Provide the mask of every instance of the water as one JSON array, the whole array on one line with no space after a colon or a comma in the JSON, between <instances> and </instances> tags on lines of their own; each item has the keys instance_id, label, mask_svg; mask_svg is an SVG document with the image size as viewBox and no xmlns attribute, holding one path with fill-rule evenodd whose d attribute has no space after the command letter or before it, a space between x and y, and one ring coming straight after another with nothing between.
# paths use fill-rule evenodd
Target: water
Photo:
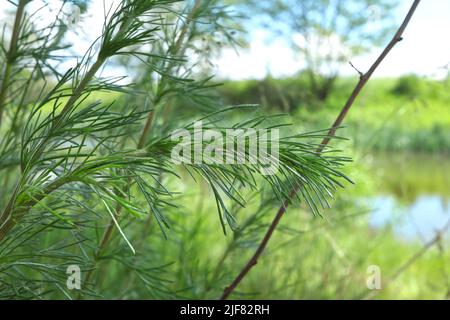
<instances>
[{"instance_id":1,"label":"water","mask_svg":"<svg viewBox=\"0 0 450 320\"><path fill-rule=\"evenodd\" d=\"M372 227L379 228L389 225L391 226L396 236L403 239L410 240L420 239L421 241L426 242L433 238L437 230L442 229L450 217L450 204L448 200L436 195L422 195L413 203L409 205L400 204L393 196L380 196L369 199L370 204L373 209L369 222Z\"/></svg>"},{"instance_id":2,"label":"water","mask_svg":"<svg viewBox=\"0 0 450 320\"><path fill-rule=\"evenodd\" d=\"M441 230L450 218L450 159L443 157L433 157L421 155L403 155L399 156L389 155L382 155L370 160L373 170L373 174L377 187L377 192L364 200L372 209L369 221L370 226L377 229L385 227L391 227L394 234L398 237L405 240L418 240L424 242L428 241L435 236L437 230Z\"/></svg>"}]
</instances>

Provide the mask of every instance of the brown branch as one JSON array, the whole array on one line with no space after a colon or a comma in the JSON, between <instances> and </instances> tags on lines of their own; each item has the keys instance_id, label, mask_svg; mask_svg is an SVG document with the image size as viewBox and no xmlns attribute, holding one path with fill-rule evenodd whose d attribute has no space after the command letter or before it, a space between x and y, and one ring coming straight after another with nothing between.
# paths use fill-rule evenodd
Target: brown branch
<instances>
[{"instance_id":1,"label":"brown branch","mask_svg":"<svg viewBox=\"0 0 450 320\"><path fill-rule=\"evenodd\" d=\"M316 152L320 154L328 144L332 136L334 136L337 129L342 123L348 112L359 94L374 72L388 54L397 43L402 40L402 36L405 29L409 23L416 9L420 2L420 0L415 0L412 5L403 22L394 36L367 72L362 75L344 106L330 129L326 138L325 137ZM264 250L273 233L291 201L300 189L300 185L298 185L293 188L289 194L289 198L282 204L257 249L254 254L229 286L225 288L220 300L226 300L251 269L257 263L260 256Z\"/></svg>"},{"instance_id":2,"label":"brown branch","mask_svg":"<svg viewBox=\"0 0 450 320\"><path fill-rule=\"evenodd\" d=\"M6 55L6 64L1 87L0 90L0 123L1 125L3 112L7 104L7 94L13 65L16 59L18 42L23 16L25 11L25 7L27 3L25 0L21 0L18 4L10 43L10 47Z\"/></svg>"}]
</instances>

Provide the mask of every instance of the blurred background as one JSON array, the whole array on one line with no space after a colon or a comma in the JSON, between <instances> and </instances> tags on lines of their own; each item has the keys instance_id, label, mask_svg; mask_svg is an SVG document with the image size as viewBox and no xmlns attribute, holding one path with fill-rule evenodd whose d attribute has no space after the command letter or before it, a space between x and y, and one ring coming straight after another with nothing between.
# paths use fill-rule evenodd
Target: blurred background
<instances>
[{"instance_id":1,"label":"blurred background","mask_svg":"<svg viewBox=\"0 0 450 320\"><path fill-rule=\"evenodd\" d=\"M450 45L448 40L450 0L428 0L421 3L402 40L385 59L356 101L337 135L349 139L332 144L354 160L344 170L354 183L338 193L331 209L324 210L323 217L314 217L303 204L290 208L260 261L239 287L235 298L304 299L415 298L438 299L450 298L450 255L446 233L450 212ZM260 104L268 113L286 113L293 124L293 132L311 131L330 127L358 80L359 72L367 71L401 23L412 1L355 0L273 0L265 1L215 1L233 14L220 29L205 30L197 46L186 51L188 59L196 60L194 75L213 74L216 85L211 90L225 105ZM204 185L194 190L179 182L178 188L185 191L178 200L185 205L170 215L174 227L165 241L156 225L147 240L152 266L166 266L173 279L168 286L186 298L215 298L246 262L276 212L277 204L272 199L233 210L241 224L252 222L251 226L224 236L217 219L213 197ZM66 50L71 56L59 62L58 68L67 70L101 33L104 9L104 1L74 1L65 8L70 23L63 36L70 45ZM120 82L126 83L142 76L129 59L110 62L102 72L103 76L128 76ZM0 1L0 20L10 24L14 7L7 1ZM380 269L381 289L373 291L367 283L372 275L371 265ZM44 1L48 5L40 12L43 21L53 15L58 1ZM131 293L127 298L146 298L146 294ZM29 5L39 8L41 1L34 1ZM114 286L105 280L104 286Z\"/></svg>"}]
</instances>

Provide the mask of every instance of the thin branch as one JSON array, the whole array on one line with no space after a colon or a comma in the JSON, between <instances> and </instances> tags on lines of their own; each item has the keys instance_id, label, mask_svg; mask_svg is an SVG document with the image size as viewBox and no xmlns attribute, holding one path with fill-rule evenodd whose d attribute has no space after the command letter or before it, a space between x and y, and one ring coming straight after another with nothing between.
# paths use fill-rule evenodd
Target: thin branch
<instances>
[{"instance_id":1,"label":"thin branch","mask_svg":"<svg viewBox=\"0 0 450 320\"><path fill-rule=\"evenodd\" d=\"M2 83L0 90L0 124L1 126L3 112L6 106L7 93L9 85L12 69L14 63L16 58L19 35L25 8L27 1L25 0L20 0L17 8L13 30L10 43L10 47L8 52L6 56L6 64L3 78Z\"/></svg>"},{"instance_id":2,"label":"thin branch","mask_svg":"<svg viewBox=\"0 0 450 320\"><path fill-rule=\"evenodd\" d=\"M169 50L170 55L182 55L184 51L180 49L182 49L182 45L188 33L188 30L191 24L194 20L195 16L200 8L201 4L201 0L196 0L192 9L189 13L177 39L176 40L173 46ZM151 110L148 115L137 145L138 149L143 148L152 125L155 111ZM154 102L154 109L160 101L163 95L164 90L166 85L167 77L166 75L162 75L160 82L158 86L157 94L156 98ZM169 74L174 66L174 62L172 60L167 67L165 74Z\"/></svg>"},{"instance_id":3,"label":"thin branch","mask_svg":"<svg viewBox=\"0 0 450 320\"><path fill-rule=\"evenodd\" d=\"M363 75L363 74L359 69L355 67L351 61L349 61L350 66L358 73L361 78Z\"/></svg>"},{"instance_id":4,"label":"thin branch","mask_svg":"<svg viewBox=\"0 0 450 320\"><path fill-rule=\"evenodd\" d=\"M392 39L386 47L367 72L361 76L352 93L330 129L326 138L325 137L316 152L320 154L328 144L332 136L334 136L337 129L342 123L348 112L359 94L374 72L388 54L397 43L403 39L402 36L405 29L409 23L416 9L420 2L420 0L415 0L412 5L403 22ZM300 185L296 185L289 194L289 198L282 204L257 249L254 254L229 286L225 288L220 300L226 300L251 269L257 263L260 256L264 250L273 233L292 200L300 189Z\"/></svg>"}]
</instances>

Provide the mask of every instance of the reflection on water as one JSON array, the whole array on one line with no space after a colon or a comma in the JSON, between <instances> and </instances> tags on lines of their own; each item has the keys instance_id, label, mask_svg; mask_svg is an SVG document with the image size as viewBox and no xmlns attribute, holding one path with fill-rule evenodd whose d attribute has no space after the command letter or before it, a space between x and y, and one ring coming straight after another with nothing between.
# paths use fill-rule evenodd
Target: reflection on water
<instances>
[{"instance_id":1,"label":"reflection on water","mask_svg":"<svg viewBox=\"0 0 450 320\"><path fill-rule=\"evenodd\" d=\"M426 241L432 238L437 230L442 228L450 217L450 159L445 157L418 156L414 155L388 156L384 155L373 158L371 162L378 192L366 200L372 209L369 223L373 228L391 227L395 235L406 240L417 240Z\"/></svg>"},{"instance_id":2,"label":"reflection on water","mask_svg":"<svg viewBox=\"0 0 450 320\"><path fill-rule=\"evenodd\" d=\"M413 240L418 238L425 242L433 238L437 230L442 229L450 217L450 202L442 197L434 195L424 195L417 198L414 203L408 205L400 204L393 196L380 196L370 199L370 204L373 209L370 219L370 224L372 227L379 228L387 225L391 225L393 230L396 235L403 239Z\"/></svg>"}]
</instances>

